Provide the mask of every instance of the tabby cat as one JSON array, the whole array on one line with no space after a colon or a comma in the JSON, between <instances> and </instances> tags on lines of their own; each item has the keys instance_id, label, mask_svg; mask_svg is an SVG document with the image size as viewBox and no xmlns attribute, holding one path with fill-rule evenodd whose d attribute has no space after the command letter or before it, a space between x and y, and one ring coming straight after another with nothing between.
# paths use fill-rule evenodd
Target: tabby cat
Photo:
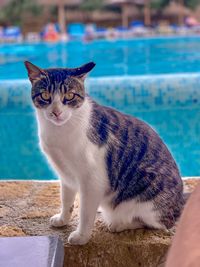
<instances>
[{"instance_id":1,"label":"tabby cat","mask_svg":"<svg viewBox=\"0 0 200 267\"><path fill-rule=\"evenodd\" d=\"M143 227L158 229L164 229L171 228L180 214L183 204L183 184L176 163L166 146L158 135L150 126L136 118L121 113L114 109L100 105L90 98L85 92L84 81L87 75L95 65L92 61L78 68L62 68L42 69L26 61L25 63L32 86L32 99L36 108L40 145L49 162L60 178L61 182L61 212L50 219L51 226L60 227L68 224L75 196L78 191L80 198L80 217L77 229L71 233L68 239L70 244L84 244L88 242L91 236L97 209L101 208L103 219L111 232L118 232L128 229L135 229Z\"/></svg>"}]
</instances>

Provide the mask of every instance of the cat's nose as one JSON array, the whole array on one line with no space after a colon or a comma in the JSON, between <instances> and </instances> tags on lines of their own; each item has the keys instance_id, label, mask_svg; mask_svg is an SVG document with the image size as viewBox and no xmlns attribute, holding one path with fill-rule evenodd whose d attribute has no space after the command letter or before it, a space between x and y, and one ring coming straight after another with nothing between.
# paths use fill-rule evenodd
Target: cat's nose
<instances>
[{"instance_id":1,"label":"cat's nose","mask_svg":"<svg viewBox=\"0 0 200 267\"><path fill-rule=\"evenodd\" d=\"M56 116L54 117L59 117L61 115L62 111L54 110L53 109L52 114Z\"/></svg>"}]
</instances>

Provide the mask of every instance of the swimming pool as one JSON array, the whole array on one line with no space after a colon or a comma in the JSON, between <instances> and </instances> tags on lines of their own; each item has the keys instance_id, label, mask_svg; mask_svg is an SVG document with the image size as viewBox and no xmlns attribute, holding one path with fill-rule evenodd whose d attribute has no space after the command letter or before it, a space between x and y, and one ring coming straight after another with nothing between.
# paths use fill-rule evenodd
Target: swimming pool
<instances>
[{"instance_id":1,"label":"swimming pool","mask_svg":"<svg viewBox=\"0 0 200 267\"><path fill-rule=\"evenodd\" d=\"M137 76L93 78L87 79L87 87L91 96L101 103L111 106L129 114L136 116L150 123L157 131L167 144L174 156L177 162L183 176L200 176L200 125L199 121L200 117L200 74L192 74L188 76L181 74L178 75ZM17 179L53 179L57 177L50 169L47 164L39 149L35 118L30 97L30 83L26 80L14 80L12 81L0 81L0 108L1 106L0 119L1 124L0 131L0 179L4 178Z\"/></svg>"},{"instance_id":2,"label":"swimming pool","mask_svg":"<svg viewBox=\"0 0 200 267\"><path fill-rule=\"evenodd\" d=\"M153 38L126 40L119 40L113 41L99 40L87 43L75 42L52 44L45 43L31 44L12 44L0 45L0 79L19 79L26 78L26 72L22 62L28 60L42 67L75 67L89 61L94 61L97 65L91 74L92 77L111 76L134 75L165 74L163 73L179 73L196 72L200 71L200 37L195 36L193 37L179 37Z\"/></svg>"},{"instance_id":3,"label":"swimming pool","mask_svg":"<svg viewBox=\"0 0 200 267\"><path fill-rule=\"evenodd\" d=\"M154 39L120 40L115 42L97 41L83 45L79 42L64 44L36 44L0 45L0 165L0 179L53 179L57 178L48 165L38 146L37 127L30 96L30 84L26 78L26 73L22 62L27 59L43 67L64 66L76 66L91 60L95 61L97 65L87 82L88 91L92 97L102 104L111 106L124 112L135 116L144 120L154 127L168 146L176 160L183 176L200 176L200 53L200 38L193 37L189 38L164 38Z\"/></svg>"}]
</instances>

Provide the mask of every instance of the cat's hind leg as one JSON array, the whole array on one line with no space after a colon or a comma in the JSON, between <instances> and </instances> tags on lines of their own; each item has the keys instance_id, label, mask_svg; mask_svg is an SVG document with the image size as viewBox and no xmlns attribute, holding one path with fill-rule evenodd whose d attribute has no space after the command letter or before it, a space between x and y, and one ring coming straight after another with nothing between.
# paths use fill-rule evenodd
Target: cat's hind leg
<instances>
[{"instance_id":1,"label":"cat's hind leg","mask_svg":"<svg viewBox=\"0 0 200 267\"><path fill-rule=\"evenodd\" d=\"M121 232L127 230L134 230L144 228L144 222L143 224L140 220L136 219L133 219L131 223L118 223L114 222L109 225L108 226L109 231L114 233L115 232Z\"/></svg>"},{"instance_id":2,"label":"cat's hind leg","mask_svg":"<svg viewBox=\"0 0 200 267\"><path fill-rule=\"evenodd\" d=\"M161 223L158 215L156 211L151 211L151 213L147 214L143 214L140 218L141 221L143 221L143 224L145 228L161 230L165 230L167 229L166 226Z\"/></svg>"},{"instance_id":3,"label":"cat's hind leg","mask_svg":"<svg viewBox=\"0 0 200 267\"><path fill-rule=\"evenodd\" d=\"M140 202L133 200L125 202L124 202L118 205L117 207L113 208L110 206L103 209L103 211L102 215L106 224L107 224L108 228L111 232L120 232L126 230L133 229L146 228L161 229L165 229L165 225L164 227L160 222L160 217L157 211L156 211L152 202Z\"/></svg>"},{"instance_id":4,"label":"cat's hind leg","mask_svg":"<svg viewBox=\"0 0 200 267\"><path fill-rule=\"evenodd\" d=\"M126 230L132 229L136 229L143 228L144 226L137 218L133 219L132 213L133 213L132 208L130 213L129 206L127 206L127 203L122 203L122 204L115 208L109 205L104 205L102 208L102 214L101 214L105 223L107 226L110 232L120 232Z\"/></svg>"}]
</instances>

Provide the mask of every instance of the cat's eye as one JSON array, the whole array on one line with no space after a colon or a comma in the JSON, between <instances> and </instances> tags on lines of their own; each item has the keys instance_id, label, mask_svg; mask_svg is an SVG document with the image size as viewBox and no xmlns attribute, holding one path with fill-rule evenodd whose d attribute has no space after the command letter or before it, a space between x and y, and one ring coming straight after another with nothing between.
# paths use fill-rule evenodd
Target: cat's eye
<instances>
[{"instance_id":1,"label":"cat's eye","mask_svg":"<svg viewBox=\"0 0 200 267\"><path fill-rule=\"evenodd\" d=\"M75 95L73 92L68 92L63 96L65 97L67 101L69 101L73 99L74 99Z\"/></svg>"},{"instance_id":2,"label":"cat's eye","mask_svg":"<svg viewBox=\"0 0 200 267\"><path fill-rule=\"evenodd\" d=\"M51 96L50 95L47 91L41 93L41 98L46 101L48 101L49 100Z\"/></svg>"}]
</instances>

